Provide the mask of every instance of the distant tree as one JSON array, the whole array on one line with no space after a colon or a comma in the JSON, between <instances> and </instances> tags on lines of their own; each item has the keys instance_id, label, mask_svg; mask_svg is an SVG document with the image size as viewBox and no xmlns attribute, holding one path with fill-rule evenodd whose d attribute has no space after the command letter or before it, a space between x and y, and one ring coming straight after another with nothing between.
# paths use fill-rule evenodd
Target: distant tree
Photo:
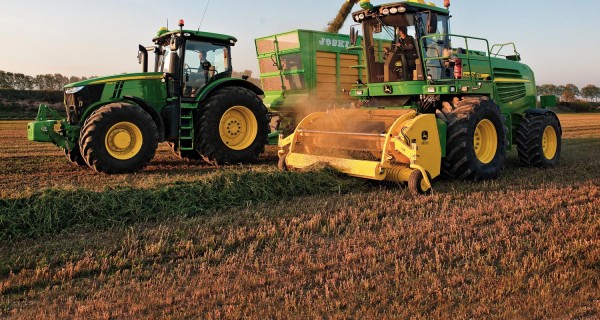
<instances>
[{"instance_id":1,"label":"distant tree","mask_svg":"<svg viewBox=\"0 0 600 320\"><path fill-rule=\"evenodd\" d=\"M8 77L8 73L3 71L0 71L0 89L12 89L12 84Z\"/></svg>"},{"instance_id":2,"label":"distant tree","mask_svg":"<svg viewBox=\"0 0 600 320\"><path fill-rule=\"evenodd\" d=\"M72 76L70 77L69 78L69 83L73 83L81 81L81 78L80 77Z\"/></svg>"},{"instance_id":3,"label":"distant tree","mask_svg":"<svg viewBox=\"0 0 600 320\"><path fill-rule=\"evenodd\" d=\"M573 84L568 84L563 87L563 88L561 96L562 96L564 101L568 102L572 102L575 100L576 96L580 96L581 94L577 86Z\"/></svg>"},{"instance_id":4,"label":"distant tree","mask_svg":"<svg viewBox=\"0 0 600 320\"><path fill-rule=\"evenodd\" d=\"M596 101L600 98L600 88L594 85L589 84L581 89L581 96L589 100Z\"/></svg>"},{"instance_id":5,"label":"distant tree","mask_svg":"<svg viewBox=\"0 0 600 320\"><path fill-rule=\"evenodd\" d=\"M538 95L557 95L558 88L556 85L550 84L543 84L545 85L537 86L538 91Z\"/></svg>"}]
</instances>

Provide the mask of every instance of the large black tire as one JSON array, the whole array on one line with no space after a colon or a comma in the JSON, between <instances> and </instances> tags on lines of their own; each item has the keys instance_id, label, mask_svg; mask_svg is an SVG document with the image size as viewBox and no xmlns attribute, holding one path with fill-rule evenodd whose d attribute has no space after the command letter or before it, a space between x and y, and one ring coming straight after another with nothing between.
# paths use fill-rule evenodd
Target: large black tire
<instances>
[{"instance_id":1,"label":"large black tire","mask_svg":"<svg viewBox=\"0 0 600 320\"><path fill-rule=\"evenodd\" d=\"M186 160L200 160L202 159L201 155L196 151L198 150L180 150L179 147L179 143L177 142L170 142L168 143L174 155L181 159Z\"/></svg>"},{"instance_id":2,"label":"large black tire","mask_svg":"<svg viewBox=\"0 0 600 320\"><path fill-rule=\"evenodd\" d=\"M158 143L158 132L157 127L150 115L138 106L120 103L114 103L102 107L91 114L86 120L82 128L79 144L83 157L88 165L97 172L110 173L127 173L139 170L146 166L154 156Z\"/></svg>"},{"instance_id":3,"label":"large black tire","mask_svg":"<svg viewBox=\"0 0 600 320\"><path fill-rule=\"evenodd\" d=\"M487 97L475 97L462 100L457 103L456 107L448 116L446 157L442 161L442 170L445 175L452 178L477 181L497 178L503 169L506 156L506 134L499 106Z\"/></svg>"},{"instance_id":4,"label":"large black tire","mask_svg":"<svg viewBox=\"0 0 600 320\"><path fill-rule=\"evenodd\" d=\"M74 146L74 149L70 150L64 149L64 153L66 158L72 163L79 166L87 166L87 164L82 156L78 145Z\"/></svg>"},{"instance_id":5,"label":"large black tire","mask_svg":"<svg viewBox=\"0 0 600 320\"><path fill-rule=\"evenodd\" d=\"M530 167L553 167L557 165L559 161L561 150L561 138L562 132L559 120L553 113L549 112L544 114L526 114L518 127L516 140L519 159L522 165Z\"/></svg>"},{"instance_id":6,"label":"large black tire","mask_svg":"<svg viewBox=\"0 0 600 320\"><path fill-rule=\"evenodd\" d=\"M264 150L269 132L269 122L267 110L259 97L250 90L239 87L228 87L219 90L207 99L200 113L200 120L196 124L196 137L195 141L197 150L207 161L217 164L230 164L254 162Z\"/></svg>"}]
</instances>

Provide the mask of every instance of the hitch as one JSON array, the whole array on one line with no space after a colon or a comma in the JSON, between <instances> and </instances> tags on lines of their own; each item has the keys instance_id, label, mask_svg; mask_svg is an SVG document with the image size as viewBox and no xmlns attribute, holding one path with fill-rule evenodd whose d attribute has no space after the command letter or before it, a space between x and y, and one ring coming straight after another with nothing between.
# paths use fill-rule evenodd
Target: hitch
<instances>
[{"instance_id":1,"label":"hitch","mask_svg":"<svg viewBox=\"0 0 600 320\"><path fill-rule=\"evenodd\" d=\"M70 151L75 147L79 129L79 126L73 126L68 123L66 119L62 119L58 112L50 108L46 104L41 104L38 109L38 113L34 122L28 122L28 140L39 142L51 142L59 147ZM60 122L60 133L55 131L55 125Z\"/></svg>"}]
</instances>

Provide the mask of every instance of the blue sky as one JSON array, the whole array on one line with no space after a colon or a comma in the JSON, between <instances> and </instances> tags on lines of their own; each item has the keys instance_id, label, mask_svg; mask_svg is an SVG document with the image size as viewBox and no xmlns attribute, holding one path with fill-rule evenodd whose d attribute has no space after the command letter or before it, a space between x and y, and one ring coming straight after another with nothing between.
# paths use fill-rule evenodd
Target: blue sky
<instances>
[{"instance_id":1,"label":"blue sky","mask_svg":"<svg viewBox=\"0 0 600 320\"><path fill-rule=\"evenodd\" d=\"M136 58L138 44L149 45L157 30L169 21L169 28L175 28L178 19L185 19L187 28L197 30L207 3L208 9L201 28L206 31L235 35L239 40L233 52L235 70L253 70L257 75L258 65L255 55L254 38L297 29L323 30L345 0L307 0L303 1L247 0L203 0L190 1L124 0L85 1L65 0L1 0L0 23L0 41L6 45L0 56L0 70L23 73L31 75L50 73L81 76L114 74L141 70ZM581 87L591 83L600 86L600 37L596 34L600 28L600 1L592 0L559 1L555 0L453 0L451 10L453 16L451 32L486 38L492 43L515 42L524 62L535 71L538 84L550 83L559 84L573 83ZM350 25L349 19L341 32L346 33ZM390 1L371 1L375 4L385 3ZM440 6L443 0L432 0Z\"/></svg>"}]
</instances>

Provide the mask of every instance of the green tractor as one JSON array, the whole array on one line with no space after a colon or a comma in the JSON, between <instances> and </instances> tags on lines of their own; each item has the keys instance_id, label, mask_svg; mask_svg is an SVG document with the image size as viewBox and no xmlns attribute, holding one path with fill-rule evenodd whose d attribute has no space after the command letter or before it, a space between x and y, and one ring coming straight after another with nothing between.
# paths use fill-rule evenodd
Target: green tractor
<instances>
[{"instance_id":1,"label":"green tractor","mask_svg":"<svg viewBox=\"0 0 600 320\"><path fill-rule=\"evenodd\" d=\"M259 96L265 94L261 89L245 79L232 78L231 51L237 40L233 36L197 31L183 30L183 21L179 20L179 30L169 31L163 27L153 40L153 45L149 47L139 46L138 58L143 67L143 73L126 74L92 79L67 85L64 89L64 100L67 114L66 119L61 119L57 112L44 105L40 106L36 120L28 124L28 140L53 143L63 149L67 158L72 162L105 173L126 173L142 169L154 156L159 142L169 142L174 153L184 159L201 159L217 164L254 162L264 149L269 131L270 115ZM154 52L153 72L148 72L148 52Z\"/></svg>"},{"instance_id":2,"label":"green tractor","mask_svg":"<svg viewBox=\"0 0 600 320\"><path fill-rule=\"evenodd\" d=\"M406 1L375 6L367 0L360 0L362 10L352 13L353 20L362 26L362 38L358 37L358 31L351 27L350 49L362 52L364 64L352 67L365 70L366 78L358 80L350 95L358 99L358 108L332 110L310 114L298 124L293 134L279 140L281 169L302 169L318 163L326 163L343 172L356 177L405 183L413 193L423 193L431 189L431 180L442 174L451 178L467 180L484 180L497 178L503 169L507 152L516 145L520 162L527 166L550 167L558 164L561 148L561 127L557 115L545 108L556 104L555 96L542 97L538 102L534 74L523 62L513 43L490 46L486 39L451 34L449 26L450 16L448 0L444 9L422 0Z\"/></svg>"}]
</instances>

